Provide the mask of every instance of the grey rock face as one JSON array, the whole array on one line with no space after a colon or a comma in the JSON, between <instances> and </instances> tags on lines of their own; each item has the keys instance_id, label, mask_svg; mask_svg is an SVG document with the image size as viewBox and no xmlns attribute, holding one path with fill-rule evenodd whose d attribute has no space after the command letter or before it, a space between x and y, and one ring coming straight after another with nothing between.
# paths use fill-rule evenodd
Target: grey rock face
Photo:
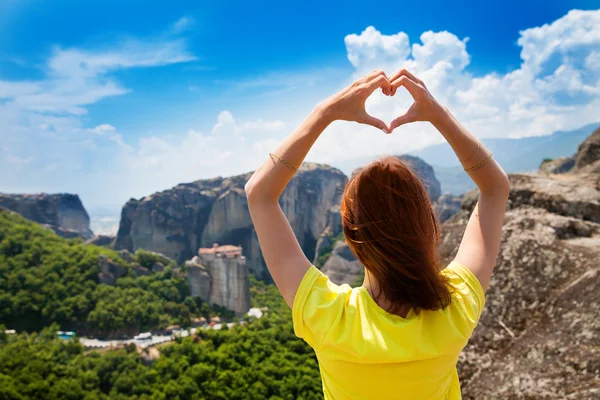
<instances>
[{"instance_id":1,"label":"grey rock face","mask_svg":"<svg viewBox=\"0 0 600 400\"><path fill-rule=\"evenodd\" d=\"M120 250L118 253L120 257L124 260L128 262L132 262L133 260L133 255L127 250Z\"/></svg>"},{"instance_id":2,"label":"grey rock face","mask_svg":"<svg viewBox=\"0 0 600 400\"><path fill-rule=\"evenodd\" d=\"M132 263L132 266L135 273L137 277L142 276L147 276L152 274L152 272L148 269L144 267L137 263Z\"/></svg>"},{"instance_id":3,"label":"grey rock face","mask_svg":"<svg viewBox=\"0 0 600 400\"><path fill-rule=\"evenodd\" d=\"M197 255L193 259L186 262L186 268L188 285L190 290L190 295L193 297L199 297L205 301L209 301L212 278L208 271L207 267L201 264Z\"/></svg>"},{"instance_id":4,"label":"grey rock face","mask_svg":"<svg viewBox=\"0 0 600 400\"><path fill-rule=\"evenodd\" d=\"M419 178L419 179L426 189L430 199L433 202L437 200L441 195L441 186L435 175L433 167L418 157L406 154L395 157L406 163ZM352 176L354 176L362 168L359 168L353 171Z\"/></svg>"},{"instance_id":5,"label":"grey rock face","mask_svg":"<svg viewBox=\"0 0 600 400\"><path fill-rule=\"evenodd\" d=\"M196 256L186 263L187 277L189 287L192 296L198 296L210 304L215 304L224 307L233 311L238 315L242 315L248 312L250 308L250 300L249 277L247 264L245 257L226 258L228 257L217 257L213 255Z\"/></svg>"},{"instance_id":6,"label":"grey rock face","mask_svg":"<svg viewBox=\"0 0 600 400\"><path fill-rule=\"evenodd\" d=\"M562 174L567 172L571 170L575 165L575 159L572 157L562 157L552 160L546 160L540 165L539 172L543 174Z\"/></svg>"},{"instance_id":7,"label":"grey rock face","mask_svg":"<svg viewBox=\"0 0 600 400\"><path fill-rule=\"evenodd\" d=\"M600 323L597 317L600 311L600 192L576 174L549 176L515 174L510 176L511 188L498 259L486 297L486 307L472 338L462 355L459 364L463 395L467 399L500 398L593 398L600 383ZM472 209L477 199L477 193L470 193L465 198L460 212L442 225L441 254L448 263L455 255Z\"/></svg>"},{"instance_id":8,"label":"grey rock face","mask_svg":"<svg viewBox=\"0 0 600 400\"><path fill-rule=\"evenodd\" d=\"M345 241L341 241L336 243L331 256L322 268L322 272L328 276L331 281L337 284L347 284L352 285L357 282L357 281L364 269L362 265L357 259Z\"/></svg>"},{"instance_id":9,"label":"grey rock face","mask_svg":"<svg viewBox=\"0 0 600 400\"><path fill-rule=\"evenodd\" d=\"M112 248L114 242L115 236L98 235L87 241L85 242L88 244L99 246Z\"/></svg>"},{"instance_id":10,"label":"grey rock face","mask_svg":"<svg viewBox=\"0 0 600 400\"><path fill-rule=\"evenodd\" d=\"M87 240L92 238L93 234L89 226L90 221L87 212L78 196L73 194L6 194L0 193L0 206L16 212L26 218L43 225L47 226L61 236L68 238L80 237Z\"/></svg>"},{"instance_id":11,"label":"grey rock face","mask_svg":"<svg viewBox=\"0 0 600 400\"><path fill-rule=\"evenodd\" d=\"M577 153L575 157L575 168L581 169L599 160L600 160L600 128L597 128L579 147Z\"/></svg>"},{"instance_id":12,"label":"grey rock face","mask_svg":"<svg viewBox=\"0 0 600 400\"><path fill-rule=\"evenodd\" d=\"M133 251L141 248L162 253L180 262L190 259L199 247L209 247L215 242L242 245L250 268L258 277L266 277L267 273L247 207L244 186L251 173L228 178L218 178L179 185L169 190L154 194L139 200L130 200L123 208L115 248ZM327 210L339 202L339 196L347 178L339 171L326 165L304 163L281 197L281 206L298 238L301 245L309 258L313 258L316 242L326 225Z\"/></svg>"},{"instance_id":13,"label":"grey rock face","mask_svg":"<svg viewBox=\"0 0 600 400\"><path fill-rule=\"evenodd\" d=\"M432 167L420 158L412 155L402 155L396 157L409 164L412 170L416 173L420 180L426 188L431 201L434 202L441 196L441 186L435 175L433 167Z\"/></svg>"},{"instance_id":14,"label":"grey rock face","mask_svg":"<svg viewBox=\"0 0 600 400\"><path fill-rule=\"evenodd\" d=\"M98 257L98 261L99 273L98 278L100 283L111 285L115 284L117 279L121 278L127 274L127 268L121 265L114 262L110 259L104 255L100 254Z\"/></svg>"},{"instance_id":15,"label":"grey rock face","mask_svg":"<svg viewBox=\"0 0 600 400\"><path fill-rule=\"evenodd\" d=\"M337 236L341 234L342 230L342 224L340 210L340 205L335 205L327 211L326 221L326 226L317 241L313 263L314 265L318 265L320 256L327 252L330 252L335 244L334 241Z\"/></svg>"},{"instance_id":16,"label":"grey rock face","mask_svg":"<svg viewBox=\"0 0 600 400\"><path fill-rule=\"evenodd\" d=\"M434 209L438 215L440 223L444 222L454 215L460 211L463 196L454 196L449 194L445 194L437 199L433 204Z\"/></svg>"},{"instance_id":17,"label":"grey rock face","mask_svg":"<svg viewBox=\"0 0 600 400\"><path fill-rule=\"evenodd\" d=\"M163 271L165 267L166 266L162 263L160 262L156 262L152 265L151 269L153 273L159 273Z\"/></svg>"}]
</instances>

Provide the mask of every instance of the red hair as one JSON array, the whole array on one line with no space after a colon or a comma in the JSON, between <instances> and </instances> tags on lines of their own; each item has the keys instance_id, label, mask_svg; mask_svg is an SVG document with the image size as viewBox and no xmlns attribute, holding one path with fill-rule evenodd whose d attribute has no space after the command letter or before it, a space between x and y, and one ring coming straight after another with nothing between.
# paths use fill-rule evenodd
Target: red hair
<instances>
[{"instance_id":1,"label":"red hair","mask_svg":"<svg viewBox=\"0 0 600 400\"><path fill-rule=\"evenodd\" d=\"M440 237L439 223L425 188L416 175L406 163L395 157L390 156L375 161L363 168L348 181L342 198L341 209L343 230L349 247L372 276L376 279L379 290L374 295L376 301L382 297L390 305L387 311L397 315L403 307L409 306L417 314L422 310L432 310L443 309L451 303L451 292L445 276L440 273L436 248Z\"/></svg>"}]
</instances>

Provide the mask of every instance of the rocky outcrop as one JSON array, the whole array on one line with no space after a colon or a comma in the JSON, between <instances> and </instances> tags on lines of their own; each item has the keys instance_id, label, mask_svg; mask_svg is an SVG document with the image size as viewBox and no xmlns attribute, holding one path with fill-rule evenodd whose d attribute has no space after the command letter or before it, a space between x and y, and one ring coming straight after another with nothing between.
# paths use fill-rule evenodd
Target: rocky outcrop
<instances>
[{"instance_id":1,"label":"rocky outcrop","mask_svg":"<svg viewBox=\"0 0 600 400\"><path fill-rule=\"evenodd\" d=\"M243 246L250 270L260 277L266 277L267 273L260 251L257 238L248 211L244 187L251 173L228 178L217 178L179 185L171 189L137 200L132 199L123 207L118 235L115 244L115 248L133 251L141 248L159 252L180 262L190 259L199 247L209 247L213 242L230 243ZM280 204L308 257L313 258L317 241L326 226L327 210L339 202L340 189L344 186L346 178L340 171L325 165L304 163L281 197Z\"/></svg>"},{"instance_id":2,"label":"rocky outcrop","mask_svg":"<svg viewBox=\"0 0 600 400\"><path fill-rule=\"evenodd\" d=\"M418 157L411 155L406 154L398 156L394 156L409 165L412 170L419 178L425 187L432 202L437 200L441 195L441 186L435 175L433 167ZM358 168L351 173L353 177L362 168Z\"/></svg>"},{"instance_id":3,"label":"rocky outcrop","mask_svg":"<svg viewBox=\"0 0 600 400\"><path fill-rule=\"evenodd\" d=\"M199 297L205 301L210 302L210 293L212 278L206 266L202 265L197 255L195 257L185 263L186 267L187 278L188 286L190 290L190 295L193 297Z\"/></svg>"},{"instance_id":4,"label":"rocky outcrop","mask_svg":"<svg viewBox=\"0 0 600 400\"><path fill-rule=\"evenodd\" d=\"M561 158L554 159L544 160L540 166L539 172L543 174L562 174L567 172L571 170L575 165L575 161L573 157L559 157Z\"/></svg>"},{"instance_id":5,"label":"rocky outcrop","mask_svg":"<svg viewBox=\"0 0 600 400\"><path fill-rule=\"evenodd\" d=\"M336 205L328 209L326 219L327 223L325 228L317 241L313 263L320 268L326 260L326 257L331 254L337 238L342 234L342 223L341 221L340 206Z\"/></svg>"},{"instance_id":6,"label":"rocky outcrop","mask_svg":"<svg viewBox=\"0 0 600 400\"><path fill-rule=\"evenodd\" d=\"M444 222L454 215L460 211L463 195L456 196L449 194L445 194L437 199L433 204L434 209L439 219L440 223Z\"/></svg>"},{"instance_id":7,"label":"rocky outcrop","mask_svg":"<svg viewBox=\"0 0 600 400\"><path fill-rule=\"evenodd\" d=\"M88 244L105 247L112 248L115 238L114 236L100 235L96 236L93 237L93 238L86 241L87 245Z\"/></svg>"},{"instance_id":8,"label":"rocky outcrop","mask_svg":"<svg viewBox=\"0 0 600 400\"><path fill-rule=\"evenodd\" d=\"M585 399L598 398L600 383L600 268L600 192L588 178L594 173L586 170L584 174L578 172L555 176L524 174L510 175L511 185L508 208L503 229L501 247L496 266L486 295L487 303L478 326L462 355L459 364L463 395L467 399L524 398L570 398ZM460 212L443 224L441 254L448 263L455 255L477 196L476 192L466 195ZM584 170L598 161L578 153L574 159L587 160L580 168ZM593 146L582 146L579 151L592 152ZM596 171L596 180L600 171Z\"/></svg>"},{"instance_id":9,"label":"rocky outcrop","mask_svg":"<svg viewBox=\"0 0 600 400\"><path fill-rule=\"evenodd\" d=\"M350 249L346 242L344 240L337 242L329 258L321 270L329 277L331 281L337 284L347 284L352 285L356 284L358 279L364 272L364 268Z\"/></svg>"},{"instance_id":10,"label":"rocky outcrop","mask_svg":"<svg viewBox=\"0 0 600 400\"><path fill-rule=\"evenodd\" d=\"M600 161L600 128L597 128L579 147L577 153L575 157L575 167L580 170L587 166Z\"/></svg>"},{"instance_id":11,"label":"rocky outcrop","mask_svg":"<svg viewBox=\"0 0 600 400\"><path fill-rule=\"evenodd\" d=\"M426 188L431 201L434 202L441 196L441 186L435 175L433 167L418 157L406 154L396 157L408 164L415 173Z\"/></svg>"},{"instance_id":12,"label":"rocky outcrop","mask_svg":"<svg viewBox=\"0 0 600 400\"><path fill-rule=\"evenodd\" d=\"M15 212L54 231L57 235L67 238L76 238L91 239L94 235L90 229L90 219L81 201L77 195L71 194L48 194L44 193L38 194L6 194L0 193L0 206L6 208Z\"/></svg>"},{"instance_id":13,"label":"rocky outcrop","mask_svg":"<svg viewBox=\"0 0 600 400\"><path fill-rule=\"evenodd\" d=\"M98 262L99 272L98 277L99 283L110 285L115 285L116 281L120 278L126 275L128 271L127 268L115 262L104 255L100 254L98 257Z\"/></svg>"},{"instance_id":14,"label":"rocky outcrop","mask_svg":"<svg viewBox=\"0 0 600 400\"><path fill-rule=\"evenodd\" d=\"M200 254L186 263L186 268L188 284L191 296L202 298L206 303L219 305L233 311L240 316L246 314L250 308L250 296L248 268L245 257L240 255L231 257L219 254Z\"/></svg>"}]
</instances>

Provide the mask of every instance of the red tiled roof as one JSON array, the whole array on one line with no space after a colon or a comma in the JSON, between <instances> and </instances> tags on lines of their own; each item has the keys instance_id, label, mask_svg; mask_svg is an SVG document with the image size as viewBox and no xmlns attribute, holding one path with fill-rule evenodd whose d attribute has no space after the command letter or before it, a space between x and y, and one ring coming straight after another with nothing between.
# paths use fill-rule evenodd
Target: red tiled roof
<instances>
[{"instance_id":1,"label":"red tiled roof","mask_svg":"<svg viewBox=\"0 0 600 400\"><path fill-rule=\"evenodd\" d=\"M242 246L227 245L223 245L221 246L217 246L210 248L201 248L198 250L198 254L206 254L223 253L227 253L229 256L232 252L233 253L241 254L242 250Z\"/></svg>"}]
</instances>

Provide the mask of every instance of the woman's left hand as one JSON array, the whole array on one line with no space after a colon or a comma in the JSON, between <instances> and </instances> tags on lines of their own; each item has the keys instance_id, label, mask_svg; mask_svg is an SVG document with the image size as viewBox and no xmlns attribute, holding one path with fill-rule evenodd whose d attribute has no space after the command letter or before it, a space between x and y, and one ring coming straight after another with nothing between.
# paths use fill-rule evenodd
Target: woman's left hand
<instances>
[{"instance_id":1,"label":"woman's left hand","mask_svg":"<svg viewBox=\"0 0 600 400\"><path fill-rule=\"evenodd\" d=\"M331 121L338 120L354 121L359 123L371 125L380 129L387 133L391 133L388 125L383 121L368 114L365 108L365 103L368 97L378 88L386 89L384 93L391 89L391 84L383 71L379 70L374 71L322 102L320 105L324 113Z\"/></svg>"}]
</instances>

